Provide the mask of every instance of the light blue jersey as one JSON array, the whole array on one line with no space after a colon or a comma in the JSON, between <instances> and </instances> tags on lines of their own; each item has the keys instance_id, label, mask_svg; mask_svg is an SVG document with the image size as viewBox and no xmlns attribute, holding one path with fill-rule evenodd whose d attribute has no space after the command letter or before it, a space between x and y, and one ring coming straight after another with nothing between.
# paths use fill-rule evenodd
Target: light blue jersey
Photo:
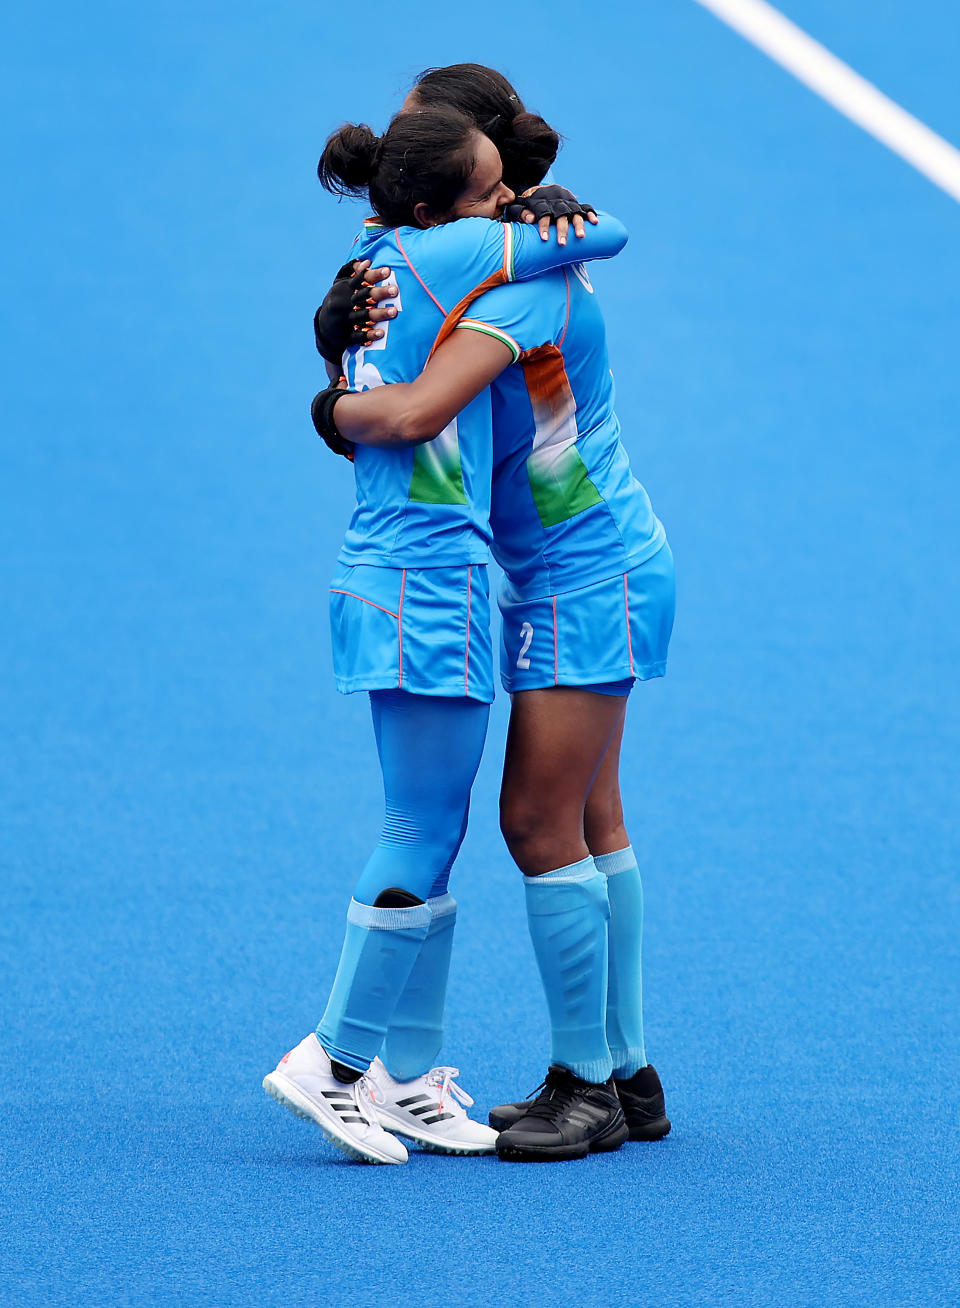
<instances>
[{"instance_id":1,"label":"light blue jersey","mask_svg":"<svg viewBox=\"0 0 960 1308\"><path fill-rule=\"evenodd\" d=\"M391 268L398 295L391 302L399 311L395 319L383 323L384 337L368 345L349 349L344 356L344 372L351 389L363 391L384 383L412 381L422 372L441 324L466 296L588 259L612 257L626 244L627 232L614 218L601 214L598 226L588 225L584 237L559 246L554 237L543 242L535 225L505 224L482 218L465 219L429 229L387 227L370 219L352 251L353 257ZM385 450L359 445L355 452L357 504L339 556L341 563L399 568L448 567L486 562L491 536L489 515L492 471L491 392L483 391L435 440L415 448Z\"/></svg>"},{"instance_id":2,"label":"light blue jersey","mask_svg":"<svg viewBox=\"0 0 960 1308\"><path fill-rule=\"evenodd\" d=\"M642 485L633 477L614 408L614 386L608 363L603 318L586 270L578 264L542 275L534 283L491 289L471 303L456 328L494 335L510 347L515 361L493 384L494 473L491 518L494 556L505 570L512 599L529 599L581 588L631 570L659 551L666 537Z\"/></svg>"}]
</instances>

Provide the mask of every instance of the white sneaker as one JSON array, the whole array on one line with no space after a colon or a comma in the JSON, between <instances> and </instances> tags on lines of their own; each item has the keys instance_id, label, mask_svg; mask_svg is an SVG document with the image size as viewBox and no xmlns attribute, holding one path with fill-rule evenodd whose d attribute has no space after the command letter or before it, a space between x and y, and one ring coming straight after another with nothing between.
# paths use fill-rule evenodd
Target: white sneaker
<instances>
[{"instance_id":1,"label":"white sneaker","mask_svg":"<svg viewBox=\"0 0 960 1308\"><path fill-rule=\"evenodd\" d=\"M394 1080L381 1060L375 1057L367 1076L377 1118L382 1126L433 1151L454 1154L484 1154L494 1152L498 1133L490 1127L469 1118L464 1106L472 1106L474 1101L455 1081L460 1070L450 1067L436 1067L420 1077L406 1081Z\"/></svg>"},{"instance_id":2,"label":"white sneaker","mask_svg":"<svg viewBox=\"0 0 960 1308\"><path fill-rule=\"evenodd\" d=\"M334 1078L330 1059L312 1032L283 1058L276 1069L263 1079L263 1089L289 1111L315 1122L330 1142L347 1154L363 1162L397 1164L407 1162L408 1154L403 1144L379 1125L372 1103L367 1075L351 1085Z\"/></svg>"}]
</instances>

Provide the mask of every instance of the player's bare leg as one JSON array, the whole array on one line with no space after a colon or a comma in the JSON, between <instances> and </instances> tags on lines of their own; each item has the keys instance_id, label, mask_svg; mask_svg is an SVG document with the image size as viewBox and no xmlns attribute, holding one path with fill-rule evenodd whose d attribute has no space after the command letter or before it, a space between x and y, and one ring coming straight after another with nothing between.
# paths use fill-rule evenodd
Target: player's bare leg
<instances>
[{"instance_id":1,"label":"player's bare leg","mask_svg":"<svg viewBox=\"0 0 960 1308\"><path fill-rule=\"evenodd\" d=\"M611 742L622 728L625 700L574 687L562 687L517 692L513 697L500 800L501 829L511 854L523 873L534 877L591 856L585 836L584 817L587 801Z\"/></svg>"},{"instance_id":2,"label":"player's bare leg","mask_svg":"<svg viewBox=\"0 0 960 1308\"><path fill-rule=\"evenodd\" d=\"M606 1033L614 1064L614 1078L632 1140L659 1140L671 1130L659 1077L643 1053L641 955L643 900L639 873L624 823L619 774L627 697L610 700L620 708L607 748L584 803L583 840L598 869L606 876L610 917L608 925L608 977ZM491 1126L504 1132L521 1120L533 1105L531 1100L496 1107L490 1114Z\"/></svg>"},{"instance_id":3,"label":"player's bare leg","mask_svg":"<svg viewBox=\"0 0 960 1308\"><path fill-rule=\"evenodd\" d=\"M622 705L620 717L586 800L584 811L584 837L590 853L595 857L624 849L630 842L625 826L620 787L620 757L626 717L627 698L614 701Z\"/></svg>"},{"instance_id":4,"label":"player's bare leg","mask_svg":"<svg viewBox=\"0 0 960 1308\"><path fill-rule=\"evenodd\" d=\"M607 893L605 876L597 870L584 836L584 810L599 769L623 716L623 700L573 686L519 692L514 694L501 795L501 828L511 853L524 875L529 928L549 1008L551 1027L551 1062L541 1093L498 1138L497 1151L501 1159L527 1161L584 1157L588 1152L618 1149L629 1135L612 1079L612 1065L605 1032L607 977Z\"/></svg>"}]
</instances>

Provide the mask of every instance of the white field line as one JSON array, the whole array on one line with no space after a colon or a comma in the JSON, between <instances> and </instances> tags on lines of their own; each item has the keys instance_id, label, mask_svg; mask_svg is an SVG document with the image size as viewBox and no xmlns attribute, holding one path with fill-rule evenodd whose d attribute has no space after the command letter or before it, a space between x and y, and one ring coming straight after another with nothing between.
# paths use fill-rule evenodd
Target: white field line
<instances>
[{"instance_id":1,"label":"white field line","mask_svg":"<svg viewBox=\"0 0 960 1308\"><path fill-rule=\"evenodd\" d=\"M960 202L960 151L894 102L764 0L696 0L829 103L901 157L949 195Z\"/></svg>"}]
</instances>

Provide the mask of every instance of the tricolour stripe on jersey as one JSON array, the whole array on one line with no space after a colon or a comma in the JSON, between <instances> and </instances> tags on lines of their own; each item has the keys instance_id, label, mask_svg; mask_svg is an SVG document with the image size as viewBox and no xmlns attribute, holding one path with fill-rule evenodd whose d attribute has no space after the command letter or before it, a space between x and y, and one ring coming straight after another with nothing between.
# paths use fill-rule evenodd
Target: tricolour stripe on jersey
<instances>
[{"instance_id":1,"label":"tricolour stripe on jersey","mask_svg":"<svg viewBox=\"0 0 960 1308\"><path fill-rule=\"evenodd\" d=\"M415 448L408 497L411 501L435 504L467 505L468 501L465 492L457 422L455 418L434 440ZM398 230L393 234L401 255L414 276L441 314L446 314L446 310L424 281L405 249Z\"/></svg>"},{"instance_id":2,"label":"tricolour stripe on jersey","mask_svg":"<svg viewBox=\"0 0 960 1308\"><path fill-rule=\"evenodd\" d=\"M460 455L457 417L433 440L415 447L411 478L408 496L411 501L438 504L466 505L468 501L465 491L462 463Z\"/></svg>"},{"instance_id":3,"label":"tricolour stripe on jersey","mask_svg":"<svg viewBox=\"0 0 960 1308\"><path fill-rule=\"evenodd\" d=\"M503 270L507 281L515 280L514 260L515 250L515 241L511 224L504 224L504 253Z\"/></svg>"},{"instance_id":4,"label":"tricolour stripe on jersey","mask_svg":"<svg viewBox=\"0 0 960 1308\"><path fill-rule=\"evenodd\" d=\"M557 346L550 344L522 352L521 362L535 426L533 448L526 462L529 484L541 523L544 528L555 526L604 500L587 474L587 468L576 446L579 435L576 419L576 404L565 368L563 354Z\"/></svg>"},{"instance_id":5,"label":"tricolour stripe on jersey","mask_svg":"<svg viewBox=\"0 0 960 1308\"><path fill-rule=\"evenodd\" d=\"M434 354L439 347L456 328L472 303L487 291L504 284L509 280L503 268L491 274L464 296L448 314L431 348L430 357Z\"/></svg>"},{"instance_id":6,"label":"tricolour stripe on jersey","mask_svg":"<svg viewBox=\"0 0 960 1308\"><path fill-rule=\"evenodd\" d=\"M464 318L457 325L457 329L469 329L489 336L500 341L510 349L513 356L512 362L517 362L522 352L520 345L505 331L492 325L481 322L475 319Z\"/></svg>"}]
</instances>

